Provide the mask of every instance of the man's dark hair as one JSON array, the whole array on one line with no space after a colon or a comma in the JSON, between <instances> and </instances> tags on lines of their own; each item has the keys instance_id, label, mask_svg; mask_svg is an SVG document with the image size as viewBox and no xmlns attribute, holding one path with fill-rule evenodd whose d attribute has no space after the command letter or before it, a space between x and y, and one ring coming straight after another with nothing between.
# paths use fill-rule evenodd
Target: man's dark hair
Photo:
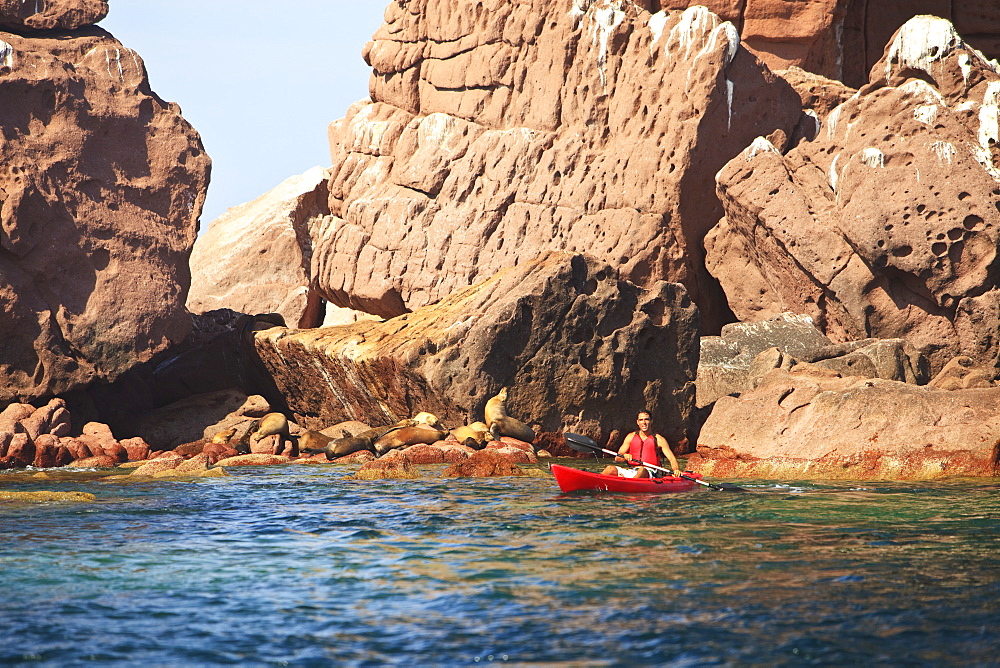
<instances>
[{"instance_id":1,"label":"man's dark hair","mask_svg":"<svg viewBox=\"0 0 1000 668\"><path fill-rule=\"evenodd\" d=\"M640 410L637 414L637 420L640 415L645 414L651 419L651 413L647 410Z\"/></svg>"}]
</instances>

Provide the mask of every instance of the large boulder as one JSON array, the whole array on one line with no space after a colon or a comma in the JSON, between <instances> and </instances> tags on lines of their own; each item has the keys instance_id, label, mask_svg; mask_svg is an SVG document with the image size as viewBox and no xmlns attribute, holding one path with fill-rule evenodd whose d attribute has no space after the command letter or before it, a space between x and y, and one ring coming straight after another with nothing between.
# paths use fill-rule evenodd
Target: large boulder
<instances>
[{"instance_id":1,"label":"large boulder","mask_svg":"<svg viewBox=\"0 0 1000 668\"><path fill-rule=\"evenodd\" d=\"M390 318L425 305L546 250L586 252L613 266L626 279L646 288L661 280L683 283L701 310L705 330L715 331L731 318L715 282L704 271L701 238L723 213L710 184L716 171L759 135L789 136L802 113L796 93L740 46L736 28L701 7L650 14L642 3L614 0L534 0L522 3L429 1L388 4L385 22L364 52L373 69L370 101L359 102L331 127L330 217L314 233L313 275L329 302Z\"/></svg>"},{"instance_id":2,"label":"large boulder","mask_svg":"<svg viewBox=\"0 0 1000 668\"><path fill-rule=\"evenodd\" d=\"M0 404L44 398L99 381L109 381L186 336L192 323L183 305L188 285L187 257L194 241L211 165L196 132L184 121L177 106L165 102L151 92L141 58L104 31L90 27L67 33L39 33L32 37L0 31L0 126L2 130L0 188L2 195L0 246L0 301L5 315L0 321ZM71 3L45 3L25 5L63 7Z\"/></svg>"},{"instance_id":3,"label":"large boulder","mask_svg":"<svg viewBox=\"0 0 1000 668\"><path fill-rule=\"evenodd\" d=\"M794 66L857 86L864 83L873 64L881 58L883 46L906 21L920 14L932 14L952 21L960 33L991 58L1000 58L1000 7L992 0L919 0L880 0L876 3L846 0L660 0L660 7L678 9L700 4L738 26L745 46L774 70Z\"/></svg>"},{"instance_id":4,"label":"large boulder","mask_svg":"<svg viewBox=\"0 0 1000 668\"><path fill-rule=\"evenodd\" d=\"M46 0L42 1L20 0L0 0L0 25L16 28L27 28L37 30L72 30L97 23L107 15L109 9L107 0Z\"/></svg>"},{"instance_id":5,"label":"large boulder","mask_svg":"<svg viewBox=\"0 0 1000 668\"><path fill-rule=\"evenodd\" d=\"M327 213L327 173L319 166L300 175L288 178L276 188L249 203L229 209L211 224L195 243L191 256L191 286L187 301L188 308L197 314L222 308L249 314L278 312L289 325L304 328L320 326L323 317L322 300L311 285L310 266L312 244L309 235L310 221Z\"/></svg>"},{"instance_id":6,"label":"large boulder","mask_svg":"<svg viewBox=\"0 0 1000 668\"><path fill-rule=\"evenodd\" d=\"M700 337L700 353L697 374L697 405L701 407L709 405L721 396L743 392L751 388L749 373L751 365L756 357L765 350L776 348L791 357L801 359L811 351L833 343L813 325L811 318L790 313L781 313L766 320L752 323L732 323L723 327L720 336Z\"/></svg>"},{"instance_id":7,"label":"large boulder","mask_svg":"<svg viewBox=\"0 0 1000 668\"><path fill-rule=\"evenodd\" d=\"M928 353L934 372L959 352L991 365L997 361L1000 292L997 288L997 247L1000 228L1000 177L997 121L1000 75L978 52L968 48L946 20L920 16L904 25L889 45L884 59L872 70L871 83L829 114L815 141L803 142L786 155L761 137L718 173L717 184L727 215L706 237L707 266L723 285L730 307L740 320L753 321L787 310L811 316L819 328L836 343L869 338L902 338Z\"/></svg>"},{"instance_id":8,"label":"large boulder","mask_svg":"<svg viewBox=\"0 0 1000 668\"><path fill-rule=\"evenodd\" d=\"M947 391L886 380L836 376L776 369L765 375L757 388L738 397L721 397L700 432L696 454L687 459L687 466L708 475L783 479L798 478L889 479L952 476L987 476L996 474L997 445L1000 440L1000 388Z\"/></svg>"},{"instance_id":9,"label":"large boulder","mask_svg":"<svg viewBox=\"0 0 1000 668\"><path fill-rule=\"evenodd\" d=\"M835 344L815 328L809 317L783 313L770 319L755 323L734 323L724 326L720 337L702 337L697 379L697 404L699 408L710 405L721 396L740 394L754 388L763 374L774 368L792 369L805 363L820 369L827 369L842 376L855 376L865 378L879 378L926 385L930 378L927 360L923 353L902 339L867 339Z\"/></svg>"},{"instance_id":10,"label":"large boulder","mask_svg":"<svg viewBox=\"0 0 1000 668\"><path fill-rule=\"evenodd\" d=\"M389 320L309 330L274 328L256 334L257 349L301 426L319 429L339 421L356 419L372 424L391 424L418 411L429 411L451 426L482 420L485 402L505 386L510 391L505 405L509 415L547 431L569 430L604 437L643 406L654 413L671 441L686 436L694 399L694 374L697 363L698 312L682 285L660 282L645 290L621 279L613 267L586 256L551 252L499 273L438 303Z\"/></svg>"}]
</instances>

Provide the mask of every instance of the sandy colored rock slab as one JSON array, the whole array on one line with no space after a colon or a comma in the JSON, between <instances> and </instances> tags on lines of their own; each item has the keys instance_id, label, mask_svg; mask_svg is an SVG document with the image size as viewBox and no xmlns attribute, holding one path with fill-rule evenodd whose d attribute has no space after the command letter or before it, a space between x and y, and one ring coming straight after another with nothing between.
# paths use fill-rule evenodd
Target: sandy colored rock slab
<instances>
[{"instance_id":1,"label":"sandy colored rock slab","mask_svg":"<svg viewBox=\"0 0 1000 668\"><path fill-rule=\"evenodd\" d=\"M0 403L41 398L77 389L95 381L108 381L186 337L192 323L183 306L188 280L187 257L194 240L207 185L210 161L196 132L181 118L179 108L152 94L140 56L98 28L81 28L68 34L40 33L31 37L0 31L0 97L7 101L0 110L4 140L0 146L3 233L0 237L0 301L6 306L0 329L5 351L0 364ZM52 9L85 3L31 3Z\"/></svg>"},{"instance_id":2,"label":"sandy colored rock slab","mask_svg":"<svg viewBox=\"0 0 1000 668\"><path fill-rule=\"evenodd\" d=\"M388 456L364 463L351 478L357 480L412 479L418 479L420 475L409 461L401 456L388 457Z\"/></svg>"},{"instance_id":3,"label":"sandy colored rock slab","mask_svg":"<svg viewBox=\"0 0 1000 668\"><path fill-rule=\"evenodd\" d=\"M703 474L726 477L897 479L949 476L994 476L996 449L1000 434L1000 388L945 391L886 380L831 377L777 370L766 374L757 388L738 397L720 397L700 434L696 453L688 459L687 466Z\"/></svg>"},{"instance_id":4,"label":"sandy colored rock slab","mask_svg":"<svg viewBox=\"0 0 1000 668\"><path fill-rule=\"evenodd\" d=\"M566 429L580 433L605 434L620 423L622 406L645 407L655 412L672 438L683 438L693 406L698 314L682 285L661 282L645 290L621 280L614 268L586 256L553 252L525 261L431 306L386 321L311 330L270 329L256 334L257 349L300 424L313 429L349 419L374 424L392 424L419 411L430 411L445 424L457 425L480 419L487 399L508 387L507 413L526 424L539 423L545 432Z\"/></svg>"},{"instance_id":5,"label":"sandy colored rock slab","mask_svg":"<svg viewBox=\"0 0 1000 668\"><path fill-rule=\"evenodd\" d=\"M304 328L320 326L323 316L320 296L311 289L310 264L312 245L309 235L310 220L328 213L327 173L321 168L316 167L303 174L289 178L274 189L251 202L230 208L208 226L195 242L190 261L192 277L186 306L195 313L225 308L244 313L280 313L287 325Z\"/></svg>"},{"instance_id":6,"label":"sandy colored rock slab","mask_svg":"<svg viewBox=\"0 0 1000 668\"><path fill-rule=\"evenodd\" d=\"M229 466L262 466L288 463L292 459L287 456L262 453L252 453L245 455L239 455L223 459L216 462L216 467Z\"/></svg>"}]
</instances>

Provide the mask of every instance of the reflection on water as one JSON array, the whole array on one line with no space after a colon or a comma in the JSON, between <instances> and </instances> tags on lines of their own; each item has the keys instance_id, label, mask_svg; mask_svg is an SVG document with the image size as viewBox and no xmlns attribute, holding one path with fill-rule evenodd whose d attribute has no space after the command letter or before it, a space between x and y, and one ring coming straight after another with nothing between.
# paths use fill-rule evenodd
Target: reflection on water
<instances>
[{"instance_id":1,"label":"reflection on water","mask_svg":"<svg viewBox=\"0 0 1000 668\"><path fill-rule=\"evenodd\" d=\"M0 505L0 569L5 575L0 607L0 633L14 641L0 645L0 663L204 665L288 663L294 665L461 665L483 663L582 665L995 664L1000 647L994 627L1000 616L1000 487L992 480L905 483L743 482L744 494L705 490L673 495L560 494L551 478L440 479L440 468L429 467L421 481L347 482L343 467L232 468L231 477L182 482L101 482L101 474L50 472L48 481L22 473L0 472L0 489L92 492L98 500L91 504Z\"/></svg>"}]
</instances>

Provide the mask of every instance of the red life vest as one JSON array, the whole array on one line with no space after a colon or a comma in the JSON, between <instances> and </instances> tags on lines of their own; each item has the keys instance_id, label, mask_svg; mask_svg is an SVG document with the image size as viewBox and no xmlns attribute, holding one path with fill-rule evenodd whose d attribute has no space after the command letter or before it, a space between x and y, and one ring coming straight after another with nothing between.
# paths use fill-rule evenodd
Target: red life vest
<instances>
[{"instance_id":1,"label":"red life vest","mask_svg":"<svg viewBox=\"0 0 1000 668\"><path fill-rule=\"evenodd\" d=\"M632 459L656 466L659 466L660 462L658 450L654 433L650 435L645 439L642 439L637 431L630 442L629 453Z\"/></svg>"}]
</instances>

